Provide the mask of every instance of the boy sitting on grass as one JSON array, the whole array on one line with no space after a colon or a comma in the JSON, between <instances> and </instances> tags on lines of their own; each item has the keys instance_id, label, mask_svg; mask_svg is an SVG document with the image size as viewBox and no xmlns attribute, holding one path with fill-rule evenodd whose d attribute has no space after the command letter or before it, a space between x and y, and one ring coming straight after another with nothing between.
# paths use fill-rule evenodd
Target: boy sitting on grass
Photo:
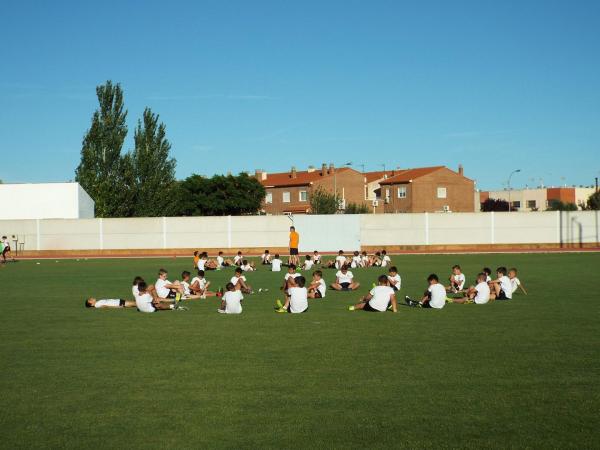
<instances>
[{"instance_id":1,"label":"boy sitting on grass","mask_svg":"<svg viewBox=\"0 0 600 450\"><path fill-rule=\"evenodd\" d=\"M282 285L279 289L285 292L291 287L296 286L295 279L301 276L301 274L296 272L296 268L295 264L290 264L288 267L288 271L284 277L284 280Z\"/></svg>"},{"instance_id":2,"label":"boy sitting on grass","mask_svg":"<svg viewBox=\"0 0 600 450\"><path fill-rule=\"evenodd\" d=\"M399 291L401 287L401 278L398 272L397 266L393 266L388 270L389 274L387 277L389 282L390 287L395 291Z\"/></svg>"},{"instance_id":3,"label":"boy sitting on grass","mask_svg":"<svg viewBox=\"0 0 600 450\"><path fill-rule=\"evenodd\" d=\"M517 276L517 269L515 268L511 268L508 272L508 277L511 283L512 293L514 294L517 290L519 287L526 296L527 292Z\"/></svg>"},{"instance_id":4,"label":"boy sitting on grass","mask_svg":"<svg viewBox=\"0 0 600 450\"><path fill-rule=\"evenodd\" d=\"M360 283L353 281L353 273L348 270L348 265L343 265L340 270L336 274L336 282L331 284L331 288L338 291L350 291L358 289Z\"/></svg>"},{"instance_id":5,"label":"boy sitting on grass","mask_svg":"<svg viewBox=\"0 0 600 450\"><path fill-rule=\"evenodd\" d=\"M455 303L462 304L466 303L485 304L489 302L490 296L490 289L488 284L486 281L486 274L482 272L477 275L477 285L469 287L469 288L466 292L466 297L453 299L449 300Z\"/></svg>"},{"instance_id":6,"label":"boy sitting on grass","mask_svg":"<svg viewBox=\"0 0 600 450\"><path fill-rule=\"evenodd\" d=\"M512 299L512 295L513 291L511 282L507 275L507 268L502 266L497 268L497 279L493 280L489 283L491 292L490 299L493 300L508 300Z\"/></svg>"},{"instance_id":7,"label":"boy sitting on grass","mask_svg":"<svg viewBox=\"0 0 600 450\"><path fill-rule=\"evenodd\" d=\"M424 294L420 302L415 301L406 295L405 301L408 306L413 307L428 308L441 309L445 306L446 300L446 290L444 286L439 283L439 277L435 274L431 274L427 279L429 286L427 290Z\"/></svg>"},{"instance_id":8,"label":"boy sitting on grass","mask_svg":"<svg viewBox=\"0 0 600 450\"><path fill-rule=\"evenodd\" d=\"M305 258L305 262L303 263L302 270L311 270L314 264L310 255L306 255Z\"/></svg>"},{"instance_id":9,"label":"boy sitting on grass","mask_svg":"<svg viewBox=\"0 0 600 450\"><path fill-rule=\"evenodd\" d=\"M171 282L167 279L168 273L166 270L161 268L158 274L158 278L154 286L154 292L156 293L157 297L164 300L169 299L174 299L178 301L183 294L183 287L178 280Z\"/></svg>"},{"instance_id":10,"label":"boy sitting on grass","mask_svg":"<svg viewBox=\"0 0 600 450\"><path fill-rule=\"evenodd\" d=\"M458 293L462 292L466 281L465 275L463 274L459 265L453 265L452 268L452 272L449 278L450 285L446 288L447 292Z\"/></svg>"},{"instance_id":11,"label":"boy sitting on grass","mask_svg":"<svg viewBox=\"0 0 600 450\"><path fill-rule=\"evenodd\" d=\"M152 313L158 310L165 310L186 309L184 308L178 308L178 299L175 304L162 301L160 297L154 296L149 292L147 284L143 281L138 284L138 294L135 298L135 301L138 311L145 313Z\"/></svg>"},{"instance_id":12,"label":"boy sitting on grass","mask_svg":"<svg viewBox=\"0 0 600 450\"><path fill-rule=\"evenodd\" d=\"M391 286L390 288L387 275L380 275L378 278L378 286L373 287L368 294L361 298L361 301L357 304L349 307L349 311L361 310L375 312L384 312L391 306L393 312L397 313L397 301L395 297L395 292Z\"/></svg>"},{"instance_id":13,"label":"boy sitting on grass","mask_svg":"<svg viewBox=\"0 0 600 450\"><path fill-rule=\"evenodd\" d=\"M235 270L235 275L231 278L230 283L233 284L235 290L241 291L242 293L249 294L253 293L251 286L247 282L246 277L242 273L242 269L238 267Z\"/></svg>"},{"instance_id":14,"label":"boy sitting on grass","mask_svg":"<svg viewBox=\"0 0 600 450\"><path fill-rule=\"evenodd\" d=\"M190 286L190 290L193 294L199 296L194 298L199 298L204 299L209 296L213 296L217 295L215 292L208 291L211 282L205 279L205 271L199 270L197 272L197 276L192 279Z\"/></svg>"},{"instance_id":15,"label":"boy sitting on grass","mask_svg":"<svg viewBox=\"0 0 600 450\"><path fill-rule=\"evenodd\" d=\"M276 272L282 271L281 270L281 269L283 262L280 258L279 254L275 254L275 256L273 260L271 262L271 271Z\"/></svg>"},{"instance_id":16,"label":"boy sitting on grass","mask_svg":"<svg viewBox=\"0 0 600 450\"><path fill-rule=\"evenodd\" d=\"M308 309L308 292L305 286L306 281L304 276L299 276L295 278L295 285L288 288L287 291L285 304L281 305L281 303L278 299L276 305L277 307L276 312L281 313L305 313Z\"/></svg>"},{"instance_id":17,"label":"boy sitting on grass","mask_svg":"<svg viewBox=\"0 0 600 450\"><path fill-rule=\"evenodd\" d=\"M231 282L226 284L226 291L223 295L220 308L218 310L219 313L228 314L242 314L242 307L241 303L243 299L243 296L240 290L236 289L236 288Z\"/></svg>"},{"instance_id":18,"label":"boy sitting on grass","mask_svg":"<svg viewBox=\"0 0 600 450\"><path fill-rule=\"evenodd\" d=\"M191 273L188 271L183 271L181 275L182 281L181 279L181 284L183 287L183 294L182 299L197 299L201 297L201 296L197 294L192 291L190 283Z\"/></svg>"},{"instance_id":19,"label":"boy sitting on grass","mask_svg":"<svg viewBox=\"0 0 600 450\"><path fill-rule=\"evenodd\" d=\"M265 250L262 256L261 257L261 264L266 265L270 265L271 263L271 257L270 253L268 249L265 249Z\"/></svg>"},{"instance_id":20,"label":"boy sitting on grass","mask_svg":"<svg viewBox=\"0 0 600 450\"><path fill-rule=\"evenodd\" d=\"M254 262L250 262L246 259L245 258L242 262L242 265L239 267L241 268L243 272L251 272L256 270L256 268Z\"/></svg>"},{"instance_id":21,"label":"boy sitting on grass","mask_svg":"<svg viewBox=\"0 0 600 450\"><path fill-rule=\"evenodd\" d=\"M325 298L326 290L326 284L323 279L322 270L316 270L313 274L312 282L310 284L308 290L308 297L317 299L321 298Z\"/></svg>"}]
</instances>

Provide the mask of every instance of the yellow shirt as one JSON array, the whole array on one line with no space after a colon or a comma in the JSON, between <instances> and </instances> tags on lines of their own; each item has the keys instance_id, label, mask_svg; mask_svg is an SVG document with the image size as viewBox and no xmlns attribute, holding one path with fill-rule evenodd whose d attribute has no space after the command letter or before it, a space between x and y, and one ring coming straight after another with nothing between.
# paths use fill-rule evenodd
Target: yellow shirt
<instances>
[{"instance_id":1,"label":"yellow shirt","mask_svg":"<svg viewBox=\"0 0 600 450\"><path fill-rule=\"evenodd\" d=\"M298 248L299 240L299 234L295 231L291 232L290 231L289 243L289 247L292 248Z\"/></svg>"}]
</instances>

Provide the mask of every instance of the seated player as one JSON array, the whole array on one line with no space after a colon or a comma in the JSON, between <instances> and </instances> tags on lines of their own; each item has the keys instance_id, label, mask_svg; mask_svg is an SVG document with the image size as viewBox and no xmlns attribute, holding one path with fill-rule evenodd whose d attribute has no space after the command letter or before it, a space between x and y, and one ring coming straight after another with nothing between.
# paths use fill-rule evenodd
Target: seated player
<instances>
[{"instance_id":1,"label":"seated player","mask_svg":"<svg viewBox=\"0 0 600 450\"><path fill-rule=\"evenodd\" d=\"M391 264L391 258L387 255L387 251L385 249L381 251L381 261L380 266L382 267L386 267Z\"/></svg>"},{"instance_id":2,"label":"seated player","mask_svg":"<svg viewBox=\"0 0 600 450\"><path fill-rule=\"evenodd\" d=\"M240 266L243 264L244 257L241 251L238 251L236 255L233 260L233 264L239 267Z\"/></svg>"},{"instance_id":3,"label":"seated player","mask_svg":"<svg viewBox=\"0 0 600 450\"><path fill-rule=\"evenodd\" d=\"M233 265L233 261L229 259L225 259L222 251L219 251L216 259L217 263L217 270L219 270L224 267L227 267Z\"/></svg>"},{"instance_id":4,"label":"seated player","mask_svg":"<svg viewBox=\"0 0 600 450\"><path fill-rule=\"evenodd\" d=\"M133 281L132 288L132 293L134 300L135 298L135 296L139 294L138 287L138 285L139 283L144 281L144 279L140 276L136 276Z\"/></svg>"},{"instance_id":5,"label":"seated player","mask_svg":"<svg viewBox=\"0 0 600 450\"><path fill-rule=\"evenodd\" d=\"M181 284L183 288L183 292L182 299L197 299L201 297L201 296L197 294L192 291L190 283L191 273L188 271L183 271L181 275L182 281L181 279Z\"/></svg>"},{"instance_id":6,"label":"seated player","mask_svg":"<svg viewBox=\"0 0 600 450\"><path fill-rule=\"evenodd\" d=\"M145 313L152 313L158 310L171 310L178 309L176 304L164 302L159 298L154 296L149 292L147 284L143 281L138 284L138 294L135 298L136 308L137 306L138 311Z\"/></svg>"},{"instance_id":7,"label":"seated player","mask_svg":"<svg viewBox=\"0 0 600 450\"><path fill-rule=\"evenodd\" d=\"M327 287L325 282L323 279L323 275L321 270L316 270L313 274L312 280L308 288L308 297L317 299L321 298L325 298L326 291Z\"/></svg>"},{"instance_id":8,"label":"seated player","mask_svg":"<svg viewBox=\"0 0 600 450\"><path fill-rule=\"evenodd\" d=\"M312 259L314 264L317 265L321 264L321 256L317 250L316 249L313 253Z\"/></svg>"},{"instance_id":9,"label":"seated player","mask_svg":"<svg viewBox=\"0 0 600 450\"><path fill-rule=\"evenodd\" d=\"M362 267L362 260L359 252L358 251L354 251L350 263L350 267L354 269L361 267Z\"/></svg>"},{"instance_id":10,"label":"seated player","mask_svg":"<svg viewBox=\"0 0 600 450\"><path fill-rule=\"evenodd\" d=\"M283 306L280 301L277 301L277 313L303 313L308 311L308 292L305 286L306 281L304 276L298 276L295 280L295 285L288 288L286 295L286 300Z\"/></svg>"},{"instance_id":11,"label":"seated player","mask_svg":"<svg viewBox=\"0 0 600 450\"><path fill-rule=\"evenodd\" d=\"M372 266L377 267L381 267L382 262L381 257L381 252L377 251L371 258L372 263Z\"/></svg>"},{"instance_id":12,"label":"seated player","mask_svg":"<svg viewBox=\"0 0 600 450\"><path fill-rule=\"evenodd\" d=\"M302 275L299 273L297 273L295 264L290 264L288 267L288 271L284 277L284 280L282 285L279 289L285 292L290 288L288 287L292 287L296 285L295 282L296 278L300 277Z\"/></svg>"},{"instance_id":13,"label":"seated player","mask_svg":"<svg viewBox=\"0 0 600 450\"><path fill-rule=\"evenodd\" d=\"M206 297L218 295L218 293L213 292L209 291L210 281L206 280L204 271L198 270L197 276L193 278L190 284L190 290L193 294L199 296L195 298L205 299Z\"/></svg>"},{"instance_id":14,"label":"seated player","mask_svg":"<svg viewBox=\"0 0 600 450\"><path fill-rule=\"evenodd\" d=\"M497 279L493 280L489 283L491 292L490 296L490 300L508 300L512 299L513 290L511 282L507 275L507 271L506 267L497 267Z\"/></svg>"},{"instance_id":15,"label":"seated player","mask_svg":"<svg viewBox=\"0 0 600 450\"><path fill-rule=\"evenodd\" d=\"M283 262L280 258L279 254L275 254L275 256L273 260L271 262L271 269L273 272L277 272L281 271L281 269Z\"/></svg>"},{"instance_id":16,"label":"seated player","mask_svg":"<svg viewBox=\"0 0 600 450\"><path fill-rule=\"evenodd\" d=\"M194 269L197 269L198 265L198 262L200 258L200 254L199 251L194 251L193 256L194 254L193 261L194 262L193 265Z\"/></svg>"},{"instance_id":17,"label":"seated player","mask_svg":"<svg viewBox=\"0 0 600 450\"><path fill-rule=\"evenodd\" d=\"M253 294L253 291L251 287L247 282L246 277L242 273L242 269L238 267L235 270L235 275L231 278L230 283L233 284L235 290L238 290L246 294Z\"/></svg>"},{"instance_id":18,"label":"seated player","mask_svg":"<svg viewBox=\"0 0 600 450\"><path fill-rule=\"evenodd\" d=\"M486 282L488 283L492 281L491 274L491 269L487 267L484 267L482 270L482 271L486 276Z\"/></svg>"},{"instance_id":19,"label":"seated player","mask_svg":"<svg viewBox=\"0 0 600 450\"><path fill-rule=\"evenodd\" d=\"M270 265L271 263L271 256L268 249L265 249L265 250L262 256L261 257L261 264L266 265Z\"/></svg>"},{"instance_id":20,"label":"seated player","mask_svg":"<svg viewBox=\"0 0 600 450\"><path fill-rule=\"evenodd\" d=\"M371 257L369 257L366 251L363 251L361 254L361 266L364 267L369 267L373 266Z\"/></svg>"},{"instance_id":21,"label":"seated player","mask_svg":"<svg viewBox=\"0 0 600 450\"><path fill-rule=\"evenodd\" d=\"M511 268L508 272L508 278L510 279L512 291L513 295L517 290L519 287L526 296L527 292L517 276L517 269L515 268Z\"/></svg>"},{"instance_id":22,"label":"seated player","mask_svg":"<svg viewBox=\"0 0 600 450\"><path fill-rule=\"evenodd\" d=\"M1 243L1 248L2 246L1 253L3 263L6 263L8 257L9 258L14 262L15 260L12 256L10 242L7 237L8 236L2 236Z\"/></svg>"},{"instance_id":23,"label":"seated player","mask_svg":"<svg viewBox=\"0 0 600 450\"><path fill-rule=\"evenodd\" d=\"M338 255L335 259L335 268L339 270L345 265L347 265L348 260L344 254L343 250L339 250Z\"/></svg>"},{"instance_id":24,"label":"seated player","mask_svg":"<svg viewBox=\"0 0 600 450\"><path fill-rule=\"evenodd\" d=\"M415 307L428 308L441 309L445 306L446 300L446 290L444 286L439 283L439 277L435 274L431 274L427 279L429 286L422 298L420 302L415 301L406 296L405 301L408 306Z\"/></svg>"},{"instance_id":25,"label":"seated player","mask_svg":"<svg viewBox=\"0 0 600 450\"><path fill-rule=\"evenodd\" d=\"M459 265L453 265L452 268L452 273L449 278L450 284L446 289L448 291L446 292L459 293L463 291L466 279L464 274L463 274Z\"/></svg>"},{"instance_id":26,"label":"seated player","mask_svg":"<svg viewBox=\"0 0 600 450\"><path fill-rule=\"evenodd\" d=\"M401 288L401 278L399 274L396 266L392 266L388 271L389 275L387 276L389 283L390 287L395 291L399 291Z\"/></svg>"},{"instance_id":27,"label":"seated player","mask_svg":"<svg viewBox=\"0 0 600 450\"><path fill-rule=\"evenodd\" d=\"M391 306L393 312L397 313L397 302L394 290L389 285L388 278L385 274L378 277L378 285L372 288L368 294L361 298L361 301L357 304L349 307L350 312L351 311L359 310L377 312L384 312Z\"/></svg>"},{"instance_id":28,"label":"seated player","mask_svg":"<svg viewBox=\"0 0 600 450\"><path fill-rule=\"evenodd\" d=\"M305 260L302 266L302 270L311 270L314 264L310 255L306 255L305 258Z\"/></svg>"},{"instance_id":29,"label":"seated player","mask_svg":"<svg viewBox=\"0 0 600 450\"><path fill-rule=\"evenodd\" d=\"M490 298L490 289L488 284L486 281L486 274L482 272L477 275L477 285L469 287L465 294L466 296L462 298L451 299L452 302L461 304L466 303L485 304L489 302Z\"/></svg>"},{"instance_id":30,"label":"seated player","mask_svg":"<svg viewBox=\"0 0 600 450\"><path fill-rule=\"evenodd\" d=\"M129 301L122 299L96 299L92 297L86 300L85 303L86 308L122 308L131 308L136 307L136 301Z\"/></svg>"},{"instance_id":31,"label":"seated player","mask_svg":"<svg viewBox=\"0 0 600 450\"><path fill-rule=\"evenodd\" d=\"M243 299L242 291L238 290L231 282L226 284L226 291L223 295L220 308L218 310L219 313L228 314L242 314L242 307L241 303Z\"/></svg>"},{"instance_id":32,"label":"seated player","mask_svg":"<svg viewBox=\"0 0 600 450\"><path fill-rule=\"evenodd\" d=\"M174 299L178 301L183 293L183 288L181 284L178 280L172 282L167 279L168 273L164 268L159 270L158 278L154 286L154 291L157 297L161 299Z\"/></svg>"},{"instance_id":33,"label":"seated player","mask_svg":"<svg viewBox=\"0 0 600 450\"><path fill-rule=\"evenodd\" d=\"M246 259L244 259L240 267L241 268L243 272L251 272L256 270L256 268L254 262L250 262Z\"/></svg>"},{"instance_id":34,"label":"seated player","mask_svg":"<svg viewBox=\"0 0 600 450\"><path fill-rule=\"evenodd\" d=\"M360 283L353 281L353 273L348 270L348 265L343 265L340 270L336 274L336 282L331 284L331 288L338 291L350 291L358 289Z\"/></svg>"}]
</instances>

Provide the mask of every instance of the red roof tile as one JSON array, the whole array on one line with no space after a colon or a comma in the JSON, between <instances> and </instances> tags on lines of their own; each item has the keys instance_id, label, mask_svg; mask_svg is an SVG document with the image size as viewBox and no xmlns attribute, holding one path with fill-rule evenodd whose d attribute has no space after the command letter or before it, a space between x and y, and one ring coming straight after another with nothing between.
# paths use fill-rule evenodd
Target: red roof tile
<instances>
[{"instance_id":1,"label":"red roof tile","mask_svg":"<svg viewBox=\"0 0 600 450\"><path fill-rule=\"evenodd\" d=\"M432 166L434 167L429 167L410 169L403 170L396 175L387 179L380 181L380 184L386 184L405 183L429 174L441 169L445 166Z\"/></svg>"},{"instance_id":2,"label":"red roof tile","mask_svg":"<svg viewBox=\"0 0 600 450\"><path fill-rule=\"evenodd\" d=\"M263 186L268 187L291 186L305 186L315 181L327 178L334 175L330 174L321 175L321 169L316 169L310 172L306 171L296 171L296 178L292 178L290 172L276 173L268 173L265 179L261 180L259 177L259 180ZM335 172L339 173L354 169L343 167L341 168L336 168Z\"/></svg>"},{"instance_id":3,"label":"red roof tile","mask_svg":"<svg viewBox=\"0 0 600 450\"><path fill-rule=\"evenodd\" d=\"M389 178L400 172L400 168L395 170L381 171L366 172L365 174L366 182L369 183L382 179L387 175L388 179Z\"/></svg>"}]
</instances>

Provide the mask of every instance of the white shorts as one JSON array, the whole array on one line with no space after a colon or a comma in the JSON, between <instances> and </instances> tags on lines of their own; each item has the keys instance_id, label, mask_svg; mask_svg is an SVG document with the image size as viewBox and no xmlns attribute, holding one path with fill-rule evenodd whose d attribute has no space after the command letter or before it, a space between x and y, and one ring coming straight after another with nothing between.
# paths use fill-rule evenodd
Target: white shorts
<instances>
[{"instance_id":1,"label":"white shorts","mask_svg":"<svg viewBox=\"0 0 600 450\"><path fill-rule=\"evenodd\" d=\"M138 312L139 311L145 313L152 313L156 311L156 309L150 304L144 304L142 305L137 305Z\"/></svg>"}]
</instances>

